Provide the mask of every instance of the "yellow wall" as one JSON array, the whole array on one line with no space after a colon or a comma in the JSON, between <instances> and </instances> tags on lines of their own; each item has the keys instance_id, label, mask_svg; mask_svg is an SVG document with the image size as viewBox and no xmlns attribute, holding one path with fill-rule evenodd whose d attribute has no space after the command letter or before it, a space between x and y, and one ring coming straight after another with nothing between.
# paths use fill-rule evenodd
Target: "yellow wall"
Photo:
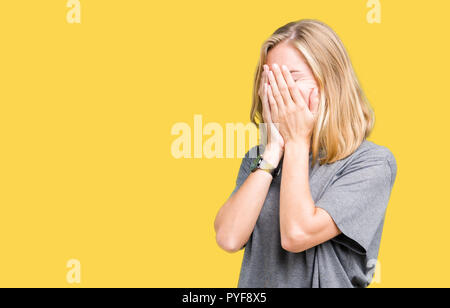
<instances>
[{"instance_id":1,"label":"yellow wall","mask_svg":"<svg viewBox=\"0 0 450 308\"><path fill-rule=\"evenodd\" d=\"M391 149L397 159L398 173L388 210L380 253L381 281L371 287L415 287L448 286L450 250L448 246L450 204L448 194L448 115L450 111L448 94L449 51L448 38L450 2L439 0L422 1L382 0L382 24L368 24L366 0L278 1L129 1L81 0L81 24L68 24L66 1L2 0L0 6L0 286L81 287L113 286L138 287L236 287L243 253L227 254L215 244L213 221L217 211L234 187L240 159L175 159L171 154L171 127L179 121L193 125L194 114L202 114L204 123L248 122L254 70L262 41L282 24L303 18L316 18L329 24L340 36L348 50L362 85L376 112L377 122L370 140ZM71 285L66 279L66 262L75 258L81 262L81 283Z\"/></svg>"}]
</instances>

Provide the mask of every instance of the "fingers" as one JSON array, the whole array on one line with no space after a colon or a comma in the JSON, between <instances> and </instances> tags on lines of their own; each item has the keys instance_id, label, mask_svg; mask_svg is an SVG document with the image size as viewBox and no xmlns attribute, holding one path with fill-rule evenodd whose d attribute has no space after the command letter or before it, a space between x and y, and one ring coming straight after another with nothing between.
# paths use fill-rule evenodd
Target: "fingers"
<instances>
[{"instance_id":1,"label":"fingers","mask_svg":"<svg viewBox=\"0 0 450 308\"><path fill-rule=\"evenodd\" d=\"M267 76L267 72L266 69L264 69L263 74L263 83L266 83L268 80Z\"/></svg>"},{"instance_id":2,"label":"fingers","mask_svg":"<svg viewBox=\"0 0 450 308\"><path fill-rule=\"evenodd\" d=\"M277 81L273 72L269 70L268 75L268 76L270 87L269 87L271 91L269 91L269 93L271 92L276 102L277 108L279 112L283 112L285 108L285 103L282 94L281 94L277 84Z\"/></svg>"},{"instance_id":3,"label":"fingers","mask_svg":"<svg viewBox=\"0 0 450 308\"><path fill-rule=\"evenodd\" d=\"M294 102L290 92L290 90L283 74L279 66L275 63L273 65L273 74L275 77L276 82L277 90L274 90L274 94L277 95L277 91L278 91L283 99L284 103L284 105L288 107L289 106L294 104ZM293 82L292 78L291 76L291 81ZM275 98L278 100L276 95ZM290 72L288 72L289 74L290 76ZM292 88L292 83L291 86Z\"/></svg>"},{"instance_id":4,"label":"fingers","mask_svg":"<svg viewBox=\"0 0 450 308\"><path fill-rule=\"evenodd\" d=\"M264 69L266 81L268 100L268 102L271 114L271 118L272 122L277 121L278 121L278 109L277 102L274 98L273 94L272 89L269 83L269 69L268 65L264 65Z\"/></svg>"},{"instance_id":5,"label":"fingers","mask_svg":"<svg viewBox=\"0 0 450 308\"><path fill-rule=\"evenodd\" d=\"M267 83L264 83L263 86L263 96L261 102L262 100L262 111L264 120L268 123L272 122L271 115L271 111L268 100L268 88Z\"/></svg>"},{"instance_id":6,"label":"fingers","mask_svg":"<svg viewBox=\"0 0 450 308\"><path fill-rule=\"evenodd\" d=\"M259 86L258 93L261 99L262 100L264 93L264 85L267 81L266 73L264 70L261 75L260 82Z\"/></svg>"},{"instance_id":7,"label":"fingers","mask_svg":"<svg viewBox=\"0 0 450 308\"><path fill-rule=\"evenodd\" d=\"M268 100L271 112L271 116L272 122L278 122L278 116L279 114L278 105L273 95L273 93L271 88L267 83L268 96Z\"/></svg>"},{"instance_id":8,"label":"fingers","mask_svg":"<svg viewBox=\"0 0 450 308\"><path fill-rule=\"evenodd\" d=\"M296 104L300 106L306 107L307 105L300 90L293 79L291 74L287 67L288 66L282 65L282 72L287 85L288 91L294 102Z\"/></svg>"},{"instance_id":9,"label":"fingers","mask_svg":"<svg viewBox=\"0 0 450 308\"><path fill-rule=\"evenodd\" d=\"M267 76L266 70L264 68L261 79L261 95L262 110L263 120L266 122L272 122L270 112L271 114L269 103L268 104Z\"/></svg>"}]
</instances>

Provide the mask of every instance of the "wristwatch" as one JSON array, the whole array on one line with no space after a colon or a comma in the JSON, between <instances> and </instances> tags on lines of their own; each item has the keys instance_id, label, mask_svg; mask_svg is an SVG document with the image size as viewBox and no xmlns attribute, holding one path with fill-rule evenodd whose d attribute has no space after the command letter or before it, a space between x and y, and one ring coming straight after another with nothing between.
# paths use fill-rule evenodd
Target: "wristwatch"
<instances>
[{"instance_id":1,"label":"wristwatch","mask_svg":"<svg viewBox=\"0 0 450 308\"><path fill-rule=\"evenodd\" d=\"M281 162L279 163L277 167L275 167L264 159L261 153L260 155L252 161L251 168L251 172L253 172L259 169L263 170L271 174L273 178L277 177L279 175L281 168Z\"/></svg>"}]
</instances>

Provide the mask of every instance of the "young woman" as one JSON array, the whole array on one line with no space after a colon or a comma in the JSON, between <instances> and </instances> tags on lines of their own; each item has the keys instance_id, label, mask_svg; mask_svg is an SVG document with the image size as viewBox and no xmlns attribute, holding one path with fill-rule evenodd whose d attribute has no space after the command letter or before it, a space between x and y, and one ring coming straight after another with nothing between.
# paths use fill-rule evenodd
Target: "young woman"
<instances>
[{"instance_id":1,"label":"young woman","mask_svg":"<svg viewBox=\"0 0 450 308\"><path fill-rule=\"evenodd\" d=\"M251 149L242 160L234 191L218 212L214 224L218 246L229 252L236 252L245 248L238 286L250 288L265 287L367 287L373 278L387 206L397 171L396 159L388 148L367 140L374 124L374 114L360 86L347 53L340 39L330 27L316 20L300 20L281 27L263 44L255 78L251 121L256 124L263 122L267 127L267 142ZM251 155L256 149L259 154L256 158Z\"/></svg>"}]
</instances>

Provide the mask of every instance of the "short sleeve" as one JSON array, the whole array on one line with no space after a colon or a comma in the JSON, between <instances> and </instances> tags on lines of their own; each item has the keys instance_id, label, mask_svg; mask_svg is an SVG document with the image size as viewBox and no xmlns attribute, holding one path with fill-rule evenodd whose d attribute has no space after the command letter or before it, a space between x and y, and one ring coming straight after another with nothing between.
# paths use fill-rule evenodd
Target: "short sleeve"
<instances>
[{"instance_id":1,"label":"short sleeve","mask_svg":"<svg viewBox=\"0 0 450 308\"><path fill-rule=\"evenodd\" d=\"M230 195L230 197L236 192L247 178L251 172L250 167L251 169L251 164L253 159L257 157L261 151L260 146L254 146L248 151L242 159L241 163L236 180L235 188L234 189Z\"/></svg>"},{"instance_id":2,"label":"short sleeve","mask_svg":"<svg viewBox=\"0 0 450 308\"><path fill-rule=\"evenodd\" d=\"M250 149L245 155L241 162L241 163L236 180L235 188L232 192L229 197L231 197L241 186L247 178L251 172L251 164L252 160L258 156L261 151L261 147L263 148L263 144L259 146L256 146ZM246 247L247 244L244 244L241 250Z\"/></svg>"},{"instance_id":3,"label":"short sleeve","mask_svg":"<svg viewBox=\"0 0 450 308\"><path fill-rule=\"evenodd\" d=\"M372 242L376 241L384 222L384 218L392 187L392 173L390 165L387 159L377 157L376 159L370 158L365 160L359 159L349 164L340 174L335 176L334 180L326 190L320 199L316 202L316 206L323 209L328 212L342 233L332 240L345 246L362 255L366 255Z\"/></svg>"}]
</instances>

